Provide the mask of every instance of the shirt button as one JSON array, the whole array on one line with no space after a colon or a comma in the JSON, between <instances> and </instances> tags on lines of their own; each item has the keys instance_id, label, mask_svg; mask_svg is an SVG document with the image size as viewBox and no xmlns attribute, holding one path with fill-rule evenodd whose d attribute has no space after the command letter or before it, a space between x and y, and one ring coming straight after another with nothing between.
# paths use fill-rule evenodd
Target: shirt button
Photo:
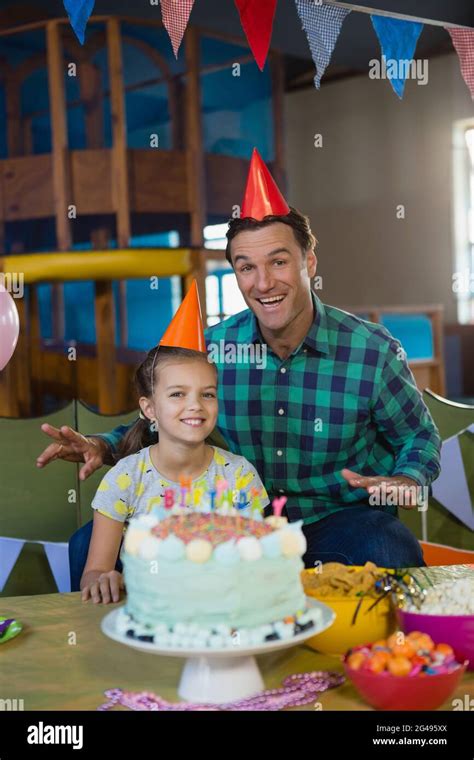
<instances>
[{"instance_id":1,"label":"shirt button","mask_svg":"<svg viewBox=\"0 0 474 760\"><path fill-rule=\"evenodd\" d=\"M281 373L286 373L286 368L284 367L283 366L280 370Z\"/></svg>"},{"instance_id":2,"label":"shirt button","mask_svg":"<svg viewBox=\"0 0 474 760\"><path fill-rule=\"evenodd\" d=\"M284 489L280 489L282 488L278 489L280 493L284 493Z\"/></svg>"},{"instance_id":3,"label":"shirt button","mask_svg":"<svg viewBox=\"0 0 474 760\"><path fill-rule=\"evenodd\" d=\"M282 408L281 407L278 411L279 414L282 415L284 414L284 409Z\"/></svg>"},{"instance_id":4,"label":"shirt button","mask_svg":"<svg viewBox=\"0 0 474 760\"><path fill-rule=\"evenodd\" d=\"M277 452L276 452L278 456L282 456L283 455L283 451L281 450L277 450Z\"/></svg>"}]
</instances>

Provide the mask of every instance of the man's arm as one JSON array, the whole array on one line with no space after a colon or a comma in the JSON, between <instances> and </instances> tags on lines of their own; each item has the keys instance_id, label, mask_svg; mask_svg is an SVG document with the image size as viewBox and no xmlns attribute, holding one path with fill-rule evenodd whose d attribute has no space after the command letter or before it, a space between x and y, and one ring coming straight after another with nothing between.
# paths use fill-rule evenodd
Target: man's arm
<instances>
[{"instance_id":1,"label":"man's arm","mask_svg":"<svg viewBox=\"0 0 474 760\"><path fill-rule=\"evenodd\" d=\"M135 423L135 421L126 425L121 424L108 433L96 433L88 435L87 437L97 439L105 445L102 447L104 454L104 464L113 465L117 460L118 449L121 441L126 434Z\"/></svg>"},{"instance_id":2,"label":"man's arm","mask_svg":"<svg viewBox=\"0 0 474 760\"><path fill-rule=\"evenodd\" d=\"M406 355L399 341L390 336L391 339L382 369L378 389L378 396L373 407L373 419L384 437L396 453L396 462L391 476L404 475L414 480L421 486L427 486L439 476L440 467L441 438L428 409L424 403L406 359Z\"/></svg>"},{"instance_id":3,"label":"man's arm","mask_svg":"<svg viewBox=\"0 0 474 760\"><path fill-rule=\"evenodd\" d=\"M101 434L94 434L86 436L65 425L60 428L56 428L48 423L43 423L40 428L53 442L49 444L37 458L37 467L42 468L56 460L85 463L79 472L79 479L84 480L105 464L113 465L116 461L117 449L121 439L132 425L120 425L109 433Z\"/></svg>"}]
</instances>

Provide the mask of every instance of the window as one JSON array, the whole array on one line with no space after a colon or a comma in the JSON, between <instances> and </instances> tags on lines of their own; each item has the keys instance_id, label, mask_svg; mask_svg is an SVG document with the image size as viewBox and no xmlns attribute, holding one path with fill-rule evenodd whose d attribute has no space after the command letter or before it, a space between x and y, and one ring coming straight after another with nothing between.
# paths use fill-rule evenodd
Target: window
<instances>
[{"instance_id":1,"label":"window","mask_svg":"<svg viewBox=\"0 0 474 760\"><path fill-rule=\"evenodd\" d=\"M238 287L236 278L229 264L225 266L215 267L213 272L206 277L206 301L209 326L216 324L222 320L247 308L246 304ZM211 261L209 267L214 263Z\"/></svg>"},{"instance_id":2,"label":"window","mask_svg":"<svg viewBox=\"0 0 474 760\"><path fill-rule=\"evenodd\" d=\"M209 327L246 308L246 304L238 287L236 278L231 266L225 261L210 259L207 264L208 274L206 278L206 304ZM228 224L209 225L204 228L205 247L214 250L224 250L227 242L226 235Z\"/></svg>"},{"instance_id":3,"label":"window","mask_svg":"<svg viewBox=\"0 0 474 760\"><path fill-rule=\"evenodd\" d=\"M474 120L464 120L455 124L454 131L454 228L455 250L455 270L453 274L453 289L458 302L458 318L460 323L474 323Z\"/></svg>"}]
</instances>

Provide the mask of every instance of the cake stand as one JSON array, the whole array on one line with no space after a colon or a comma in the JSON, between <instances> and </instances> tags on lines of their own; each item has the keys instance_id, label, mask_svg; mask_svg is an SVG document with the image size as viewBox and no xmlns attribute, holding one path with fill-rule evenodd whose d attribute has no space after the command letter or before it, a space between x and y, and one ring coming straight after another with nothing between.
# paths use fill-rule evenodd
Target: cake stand
<instances>
[{"instance_id":1,"label":"cake stand","mask_svg":"<svg viewBox=\"0 0 474 760\"><path fill-rule=\"evenodd\" d=\"M121 608L113 610L102 619L101 628L104 634L116 641L143 652L164 656L187 657L181 676L178 693L181 698L189 702L219 704L231 702L251 696L263 690L265 686L255 658L256 654L264 654L295 646L330 627L335 619L335 614L328 606L314 599L307 598L307 606L320 609L320 620L310 628L288 639L280 639L243 647L236 644L231 647L216 649L190 649L165 647L131 638L117 631L116 622Z\"/></svg>"}]
</instances>

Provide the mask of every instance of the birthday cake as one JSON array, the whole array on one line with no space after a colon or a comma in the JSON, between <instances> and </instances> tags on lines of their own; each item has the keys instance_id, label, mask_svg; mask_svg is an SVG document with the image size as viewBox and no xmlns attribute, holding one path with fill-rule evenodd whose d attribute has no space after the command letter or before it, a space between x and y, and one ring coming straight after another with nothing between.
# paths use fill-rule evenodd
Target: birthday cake
<instances>
[{"instance_id":1,"label":"birthday cake","mask_svg":"<svg viewBox=\"0 0 474 760\"><path fill-rule=\"evenodd\" d=\"M237 645L254 645L278 639L288 639L312 627L319 618L319 610L306 607L306 601L300 577L306 545L300 522L291 524L277 513L265 519L259 514L244 514L233 507L222 510L200 511L176 506L165 515L160 510L132 519L126 534L122 553L127 599L118 622L119 632L133 638L165 647L198 648L224 648Z\"/></svg>"}]
</instances>

